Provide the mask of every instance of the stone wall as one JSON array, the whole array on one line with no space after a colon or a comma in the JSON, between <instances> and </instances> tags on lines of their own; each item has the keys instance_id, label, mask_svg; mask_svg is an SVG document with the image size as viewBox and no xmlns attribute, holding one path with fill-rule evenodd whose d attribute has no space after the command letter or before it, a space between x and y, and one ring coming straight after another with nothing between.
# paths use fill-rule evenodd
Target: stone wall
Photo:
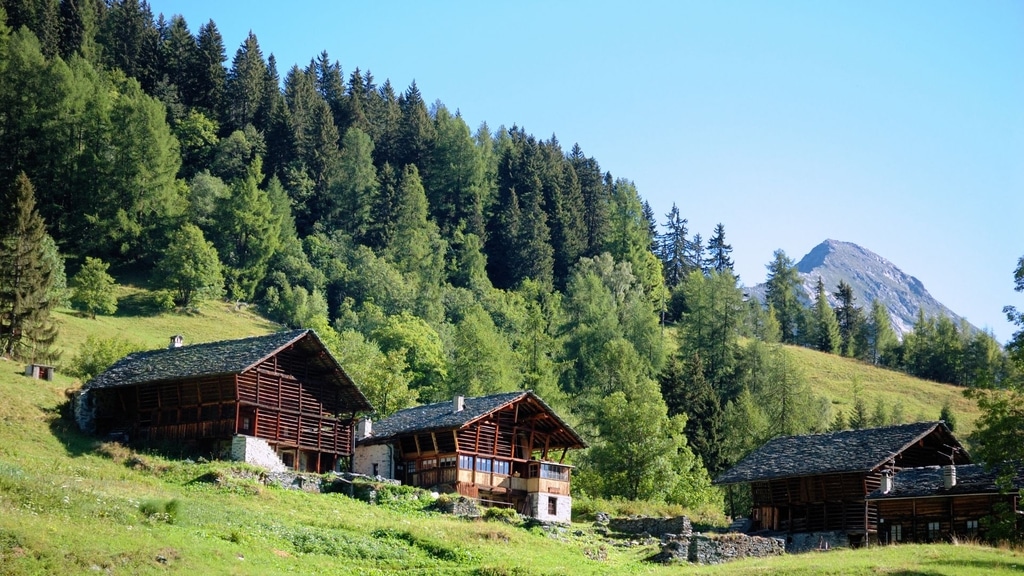
<instances>
[{"instance_id":1,"label":"stone wall","mask_svg":"<svg viewBox=\"0 0 1024 576\"><path fill-rule=\"evenodd\" d=\"M364 475L370 477L379 476L384 478L393 479L394 477L392 453L392 447L388 444L382 444L378 445L357 446L353 458L353 471L358 474ZM373 464L377 464L377 470L375 474Z\"/></svg>"},{"instance_id":2,"label":"stone wall","mask_svg":"<svg viewBox=\"0 0 1024 576\"><path fill-rule=\"evenodd\" d=\"M786 551L789 553L799 553L813 550L837 548L838 547L850 547L849 539L846 533L841 531L829 531L825 532L796 533L788 536L786 540Z\"/></svg>"},{"instance_id":3,"label":"stone wall","mask_svg":"<svg viewBox=\"0 0 1024 576\"><path fill-rule=\"evenodd\" d=\"M264 439L242 435L237 435L232 439L231 456L234 461L241 461L262 467L273 473L284 472L288 470L275 451Z\"/></svg>"},{"instance_id":4,"label":"stone wall","mask_svg":"<svg viewBox=\"0 0 1024 576\"><path fill-rule=\"evenodd\" d=\"M615 532L638 535L645 534L655 537L663 537L668 534L689 537L692 533L692 527L688 517L684 516L669 518L636 517L628 518L611 518L608 522L608 528Z\"/></svg>"},{"instance_id":5,"label":"stone wall","mask_svg":"<svg viewBox=\"0 0 1024 576\"><path fill-rule=\"evenodd\" d=\"M542 522L554 522L567 524L571 522L571 513L572 501L570 496L564 495L556 495L544 493L537 493L528 495L529 501L528 508L530 516ZM554 508L554 514L551 513L552 507Z\"/></svg>"},{"instance_id":6,"label":"stone wall","mask_svg":"<svg viewBox=\"0 0 1024 576\"><path fill-rule=\"evenodd\" d=\"M763 557L783 555L785 551L785 545L781 539L745 535L734 533L715 535L705 535L699 534L688 537L674 535L663 540L662 551L659 560L666 563L684 561L701 564L717 564L749 557Z\"/></svg>"}]
</instances>

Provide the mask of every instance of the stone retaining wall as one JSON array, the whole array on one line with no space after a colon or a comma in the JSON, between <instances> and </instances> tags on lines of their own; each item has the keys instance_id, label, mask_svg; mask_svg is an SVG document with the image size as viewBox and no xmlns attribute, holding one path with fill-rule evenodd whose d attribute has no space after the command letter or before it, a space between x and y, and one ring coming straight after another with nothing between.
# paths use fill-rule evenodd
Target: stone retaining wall
<instances>
[{"instance_id":1,"label":"stone retaining wall","mask_svg":"<svg viewBox=\"0 0 1024 576\"><path fill-rule=\"evenodd\" d=\"M672 518L657 518L645 517L623 518L611 518L608 522L608 528L615 532L638 535L645 534L655 537L662 537L669 534L681 537L689 537L692 533L691 523L686 515Z\"/></svg>"},{"instance_id":2,"label":"stone retaining wall","mask_svg":"<svg viewBox=\"0 0 1024 576\"><path fill-rule=\"evenodd\" d=\"M749 557L762 557L784 555L785 546L782 540L734 533L710 536L698 534L690 537L675 536L664 540L659 560L666 563L684 561L702 564L717 564Z\"/></svg>"}]
</instances>

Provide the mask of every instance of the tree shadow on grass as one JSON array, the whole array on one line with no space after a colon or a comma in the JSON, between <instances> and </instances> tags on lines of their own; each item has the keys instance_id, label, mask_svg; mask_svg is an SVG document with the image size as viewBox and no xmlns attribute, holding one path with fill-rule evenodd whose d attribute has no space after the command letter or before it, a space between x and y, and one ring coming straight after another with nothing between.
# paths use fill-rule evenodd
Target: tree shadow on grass
<instances>
[{"instance_id":1,"label":"tree shadow on grass","mask_svg":"<svg viewBox=\"0 0 1024 576\"><path fill-rule=\"evenodd\" d=\"M136 292L123 297L119 298L117 311L114 317L155 317L167 311L167 307L164 301L164 296L159 292Z\"/></svg>"},{"instance_id":2,"label":"tree shadow on grass","mask_svg":"<svg viewBox=\"0 0 1024 576\"><path fill-rule=\"evenodd\" d=\"M76 457L95 452L98 443L98 439L80 431L71 412L71 403L69 399L55 406L41 406L40 409L48 420L49 429L56 439L61 442L69 456Z\"/></svg>"}]
</instances>

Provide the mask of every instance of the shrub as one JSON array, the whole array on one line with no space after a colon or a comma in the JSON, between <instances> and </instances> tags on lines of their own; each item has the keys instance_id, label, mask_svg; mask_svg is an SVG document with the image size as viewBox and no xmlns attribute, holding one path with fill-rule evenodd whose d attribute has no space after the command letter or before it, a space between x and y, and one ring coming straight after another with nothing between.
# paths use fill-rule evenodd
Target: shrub
<instances>
[{"instance_id":1,"label":"shrub","mask_svg":"<svg viewBox=\"0 0 1024 576\"><path fill-rule=\"evenodd\" d=\"M83 381L87 381L105 370L122 358L130 353L142 350L142 346L117 337L102 339L92 336L88 336L85 342L80 348L67 370L73 376L77 377Z\"/></svg>"},{"instance_id":2,"label":"shrub","mask_svg":"<svg viewBox=\"0 0 1024 576\"><path fill-rule=\"evenodd\" d=\"M518 523L520 520L518 513L512 508L502 508L492 507L485 510L483 516L485 520L489 520L500 521L511 524Z\"/></svg>"}]
</instances>

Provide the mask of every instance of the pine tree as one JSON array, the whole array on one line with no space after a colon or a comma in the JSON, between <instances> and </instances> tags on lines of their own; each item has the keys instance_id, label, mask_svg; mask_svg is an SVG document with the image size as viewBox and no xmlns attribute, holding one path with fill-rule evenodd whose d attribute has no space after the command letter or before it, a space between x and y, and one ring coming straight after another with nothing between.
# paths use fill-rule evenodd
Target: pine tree
<instances>
[{"instance_id":1,"label":"pine tree","mask_svg":"<svg viewBox=\"0 0 1024 576\"><path fill-rule=\"evenodd\" d=\"M863 320L863 313L860 307L854 306L855 299L852 288L849 284L841 280L834 295L838 298L839 305L835 310L842 341L840 349L841 356L850 357L859 357L857 346Z\"/></svg>"},{"instance_id":2,"label":"pine tree","mask_svg":"<svg viewBox=\"0 0 1024 576\"><path fill-rule=\"evenodd\" d=\"M836 315L829 303L822 278L819 276L816 286L816 298L813 313L813 323L812 327L813 341L813 347L820 351L832 354L839 352L841 345L841 336L839 324L836 319Z\"/></svg>"},{"instance_id":3,"label":"pine tree","mask_svg":"<svg viewBox=\"0 0 1024 576\"><path fill-rule=\"evenodd\" d=\"M708 270L705 265L705 251L702 236L698 233L693 236L687 247L687 253L686 258L687 266L692 270L698 270L707 275Z\"/></svg>"},{"instance_id":4,"label":"pine tree","mask_svg":"<svg viewBox=\"0 0 1024 576\"><path fill-rule=\"evenodd\" d=\"M268 69L255 34L251 32L236 52L231 69L226 76L224 111L224 125L229 132L242 129L248 124L252 124L260 130L259 115L268 92ZM277 86L272 87L276 92Z\"/></svg>"},{"instance_id":5,"label":"pine tree","mask_svg":"<svg viewBox=\"0 0 1024 576\"><path fill-rule=\"evenodd\" d=\"M569 160L579 182L585 208L585 221L587 236L587 244L583 255L590 257L596 256L605 250L608 242L611 198L611 188L603 183L601 170L597 161L592 157L586 157L579 145L575 144L570 152Z\"/></svg>"},{"instance_id":6,"label":"pine tree","mask_svg":"<svg viewBox=\"0 0 1024 576\"><path fill-rule=\"evenodd\" d=\"M891 325L891 317L888 310L878 299L872 301L870 317L865 326L865 340L867 344L867 359L874 364L889 364L889 352L899 344Z\"/></svg>"},{"instance_id":7,"label":"pine tree","mask_svg":"<svg viewBox=\"0 0 1024 576\"><path fill-rule=\"evenodd\" d=\"M725 238L724 225L720 223L716 225L712 238L708 241L707 248L707 258L704 264L707 269L722 272L733 269L734 264L730 255L733 249L730 244L725 243Z\"/></svg>"},{"instance_id":8,"label":"pine tree","mask_svg":"<svg viewBox=\"0 0 1024 576\"><path fill-rule=\"evenodd\" d=\"M432 147L435 136L434 126L415 81L409 87L399 100L399 105L402 115L402 121L399 133L396 165L403 166L414 163L417 167L425 167L428 155Z\"/></svg>"},{"instance_id":9,"label":"pine tree","mask_svg":"<svg viewBox=\"0 0 1024 576\"><path fill-rule=\"evenodd\" d=\"M803 310L796 295L801 285L795 264L792 259L788 258L783 250L779 249L774 252L773 261L767 265L768 273L767 279L766 302L773 307L779 324L782 343L796 343L798 334L798 322Z\"/></svg>"},{"instance_id":10,"label":"pine tree","mask_svg":"<svg viewBox=\"0 0 1024 576\"><path fill-rule=\"evenodd\" d=\"M666 285L670 290L682 283L690 271L686 261L686 249L688 244L687 233L687 219L681 218L680 213L675 203L673 203L670 211L666 216L667 220L664 225L666 232L660 236L660 254Z\"/></svg>"},{"instance_id":11,"label":"pine tree","mask_svg":"<svg viewBox=\"0 0 1024 576\"><path fill-rule=\"evenodd\" d=\"M225 88L227 73L224 64L227 59L223 39L213 20L199 27L197 38L197 67L195 71L195 91L193 104L203 110L205 114L212 118L220 110Z\"/></svg>"},{"instance_id":12,"label":"pine tree","mask_svg":"<svg viewBox=\"0 0 1024 576\"><path fill-rule=\"evenodd\" d=\"M34 188L26 175L21 172L14 184L14 216L0 231L0 355L26 360L51 360L56 356L52 347L59 331L49 315L55 303L49 298L54 274L45 257L44 239L46 235L44 222L36 210Z\"/></svg>"}]
</instances>

